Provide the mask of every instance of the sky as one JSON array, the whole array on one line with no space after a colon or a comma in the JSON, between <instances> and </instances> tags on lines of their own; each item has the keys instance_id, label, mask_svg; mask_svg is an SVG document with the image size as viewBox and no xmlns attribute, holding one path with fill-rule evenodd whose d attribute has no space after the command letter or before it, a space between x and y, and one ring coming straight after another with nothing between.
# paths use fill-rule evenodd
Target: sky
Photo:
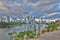
<instances>
[{"instance_id":1,"label":"sky","mask_svg":"<svg viewBox=\"0 0 60 40\"><path fill-rule=\"evenodd\" d=\"M0 0L0 16L5 15L11 16L24 17L31 15L32 16L37 16L42 17L46 15L58 12L60 12L60 0Z\"/></svg>"}]
</instances>

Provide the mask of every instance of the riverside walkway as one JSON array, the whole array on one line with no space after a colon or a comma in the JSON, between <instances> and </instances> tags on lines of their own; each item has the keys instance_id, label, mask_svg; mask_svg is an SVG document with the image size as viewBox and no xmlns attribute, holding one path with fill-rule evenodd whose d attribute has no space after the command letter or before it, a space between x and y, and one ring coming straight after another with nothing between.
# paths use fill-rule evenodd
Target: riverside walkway
<instances>
[{"instance_id":1,"label":"riverside walkway","mask_svg":"<svg viewBox=\"0 0 60 40\"><path fill-rule=\"evenodd\" d=\"M44 34L41 35L40 38L34 40L60 40L60 29L52 32L48 32Z\"/></svg>"}]
</instances>

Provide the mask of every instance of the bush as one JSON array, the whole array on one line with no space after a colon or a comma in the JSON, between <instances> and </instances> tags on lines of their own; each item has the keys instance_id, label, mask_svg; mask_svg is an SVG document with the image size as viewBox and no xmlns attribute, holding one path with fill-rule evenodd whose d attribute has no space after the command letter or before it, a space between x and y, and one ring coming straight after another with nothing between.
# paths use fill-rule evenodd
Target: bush
<instances>
[{"instance_id":1,"label":"bush","mask_svg":"<svg viewBox=\"0 0 60 40\"><path fill-rule=\"evenodd\" d=\"M24 37L29 38L34 38L36 34L31 31L23 31L25 32L20 32L17 34L16 35L15 40L23 40L23 38L26 38ZM10 36L12 33L9 33ZM39 35L39 34L38 33L38 35Z\"/></svg>"},{"instance_id":2,"label":"bush","mask_svg":"<svg viewBox=\"0 0 60 40\"><path fill-rule=\"evenodd\" d=\"M34 33L31 31L25 31L24 33L28 35L29 38L33 38L34 37Z\"/></svg>"},{"instance_id":3,"label":"bush","mask_svg":"<svg viewBox=\"0 0 60 40\"><path fill-rule=\"evenodd\" d=\"M52 31L56 29L57 29L57 24L53 23L52 23L48 25L48 31Z\"/></svg>"}]
</instances>

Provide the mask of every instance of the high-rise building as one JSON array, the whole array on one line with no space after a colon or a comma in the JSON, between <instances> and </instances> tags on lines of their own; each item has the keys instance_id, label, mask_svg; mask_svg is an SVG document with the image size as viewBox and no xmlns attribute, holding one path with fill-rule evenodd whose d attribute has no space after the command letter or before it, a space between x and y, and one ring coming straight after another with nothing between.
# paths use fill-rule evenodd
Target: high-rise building
<instances>
[{"instance_id":1,"label":"high-rise building","mask_svg":"<svg viewBox=\"0 0 60 40\"><path fill-rule=\"evenodd\" d=\"M2 16L1 18L1 22L9 22L10 20L9 16Z\"/></svg>"}]
</instances>

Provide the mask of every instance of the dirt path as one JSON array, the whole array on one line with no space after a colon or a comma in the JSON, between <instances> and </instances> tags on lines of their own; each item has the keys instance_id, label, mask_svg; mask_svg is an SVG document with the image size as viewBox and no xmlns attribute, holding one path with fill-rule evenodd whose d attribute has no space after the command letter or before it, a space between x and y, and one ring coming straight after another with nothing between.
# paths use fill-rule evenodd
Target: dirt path
<instances>
[{"instance_id":1,"label":"dirt path","mask_svg":"<svg viewBox=\"0 0 60 40\"><path fill-rule=\"evenodd\" d=\"M34 40L60 40L60 30L57 30L53 32L49 32L42 35L41 36L40 38Z\"/></svg>"}]
</instances>

